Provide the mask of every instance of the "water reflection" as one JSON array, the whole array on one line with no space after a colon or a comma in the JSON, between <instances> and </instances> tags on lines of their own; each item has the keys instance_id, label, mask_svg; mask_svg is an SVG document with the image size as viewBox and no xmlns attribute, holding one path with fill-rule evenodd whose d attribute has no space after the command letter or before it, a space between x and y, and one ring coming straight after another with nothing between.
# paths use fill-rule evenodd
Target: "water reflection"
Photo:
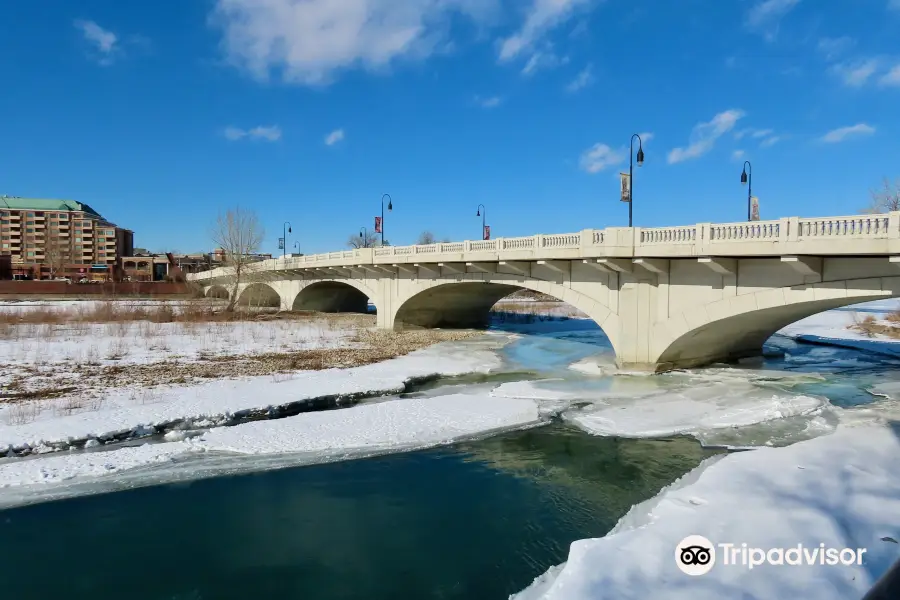
<instances>
[{"instance_id":1,"label":"water reflection","mask_svg":"<svg viewBox=\"0 0 900 600\"><path fill-rule=\"evenodd\" d=\"M557 425L438 450L161 486L42 504L0 512L0 551L4 556L4 596L20 599L120 597L139 599L185 598L200 599L277 598L354 599L505 598L566 557L571 541L605 534L632 505L650 497L710 454L688 440L634 441L597 438ZM40 560L22 549L34 548L40 534Z\"/></svg>"}]
</instances>

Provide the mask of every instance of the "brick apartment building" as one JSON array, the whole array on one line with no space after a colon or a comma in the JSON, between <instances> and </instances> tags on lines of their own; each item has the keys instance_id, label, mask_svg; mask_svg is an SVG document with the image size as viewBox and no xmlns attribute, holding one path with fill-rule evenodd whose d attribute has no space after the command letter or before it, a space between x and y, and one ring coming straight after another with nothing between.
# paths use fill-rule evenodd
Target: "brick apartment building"
<instances>
[{"instance_id":1,"label":"brick apartment building","mask_svg":"<svg viewBox=\"0 0 900 600\"><path fill-rule=\"evenodd\" d=\"M13 278L32 279L46 279L56 277L68 277L74 280L86 279L94 281L113 279L122 257L133 254L133 232L109 222L87 204L66 200L32 199L0 195L0 262Z\"/></svg>"}]
</instances>

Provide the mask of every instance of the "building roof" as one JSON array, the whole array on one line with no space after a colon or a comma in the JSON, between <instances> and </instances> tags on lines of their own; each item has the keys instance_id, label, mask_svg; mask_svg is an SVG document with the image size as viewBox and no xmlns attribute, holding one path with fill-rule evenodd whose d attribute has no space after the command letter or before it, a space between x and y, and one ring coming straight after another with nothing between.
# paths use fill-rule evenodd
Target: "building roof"
<instances>
[{"instance_id":1,"label":"building roof","mask_svg":"<svg viewBox=\"0 0 900 600\"><path fill-rule=\"evenodd\" d=\"M16 210L66 211L82 211L98 218L103 219L101 215L87 204L82 203L70 200L46 199L36 199L2 195L0 198L0 209L5 208Z\"/></svg>"}]
</instances>

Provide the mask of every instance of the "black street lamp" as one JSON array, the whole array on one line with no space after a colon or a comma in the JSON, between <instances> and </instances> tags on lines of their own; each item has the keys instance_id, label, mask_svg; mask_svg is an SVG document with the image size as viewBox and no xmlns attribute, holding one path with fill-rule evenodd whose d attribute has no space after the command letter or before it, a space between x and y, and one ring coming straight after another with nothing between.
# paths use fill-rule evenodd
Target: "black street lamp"
<instances>
[{"instance_id":1,"label":"black street lamp","mask_svg":"<svg viewBox=\"0 0 900 600\"><path fill-rule=\"evenodd\" d=\"M286 234L292 232L291 225L289 222L284 222L283 225L283 258L286 257L287 247L288 247ZM285 226L286 228L286 232L285 234Z\"/></svg>"},{"instance_id":2,"label":"black street lamp","mask_svg":"<svg viewBox=\"0 0 900 600\"><path fill-rule=\"evenodd\" d=\"M633 162L634 154L633 143L635 138L637 138L639 142L639 146L637 154L637 163L640 168L644 161L644 154L642 148L642 140L638 134L633 134L630 143L629 170L629 228L632 228L633 216Z\"/></svg>"},{"instance_id":3,"label":"black street lamp","mask_svg":"<svg viewBox=\"0 0 900 600\"><path fill-rule=\"evenodd\" d=\"M360 231L360 238L363 242L363 248L367 248L367 240L368 242L367 234L368 234L367 230L364 226Z\"/></svg>"},{"instance_id":4,"label":"black street lamp","mask_svg":"<svg viewBox=\"0 0 900 600\"><path fill-rule=\"evenodd\" d=\"M747 220L752 221L752 166L750 161L745 161L741 176L741 184L748 184Z\"/></svg>"},{"instance_id":5,"label":"black street lamp","mask_svg":"<svg viewBox=\"0 0 900 600\"><path fill-rule=\"evenodd\" d=\"M383 194L381 201L382 206L381 233L381 242L384 247L384 231L385 227L384 214L384 198L387 197L388 201L387 209L389 212L392 211L392 197L388 194Z\"/></svg>"},{"instance_id":6,"label":"black street lamp","mask_svg":"<svg viewBox=\"0 0 900 600\"><path fill-rule=\"evenodd\" d=\"M477 209L476 216L482 216L482 230L481 237L482 241L485 237L486 217L486 209L483 204L479 204Z\"/></svg>"}]
</instances>

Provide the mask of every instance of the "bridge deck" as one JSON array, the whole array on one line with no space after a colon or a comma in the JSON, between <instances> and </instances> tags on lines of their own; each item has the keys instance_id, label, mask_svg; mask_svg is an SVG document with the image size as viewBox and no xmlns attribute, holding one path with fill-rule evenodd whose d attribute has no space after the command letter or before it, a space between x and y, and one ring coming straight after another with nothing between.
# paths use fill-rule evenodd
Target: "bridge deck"
<instances>
[{"instance_id":1,"label":"bridge deck","mask_svg":"<svg viewBox=\"0 0 900 600\"><path fill-rule=\"evenodd\" d=\"M251 272L333 267L352 267L366 265L397 265L564 260L599 258L680 258L716 256L749 258L794 255L835 256L900 256L900 212L882 214L811 218L788 217L777 220L718 224L706 223L684 226L653 228L610 227L565 234L540 234L532 236L486 240L348 250L265 261L247 266ZM227 267L189 275L190 280L200 281L229 276Z\"/></svg>"}]
</instances>

